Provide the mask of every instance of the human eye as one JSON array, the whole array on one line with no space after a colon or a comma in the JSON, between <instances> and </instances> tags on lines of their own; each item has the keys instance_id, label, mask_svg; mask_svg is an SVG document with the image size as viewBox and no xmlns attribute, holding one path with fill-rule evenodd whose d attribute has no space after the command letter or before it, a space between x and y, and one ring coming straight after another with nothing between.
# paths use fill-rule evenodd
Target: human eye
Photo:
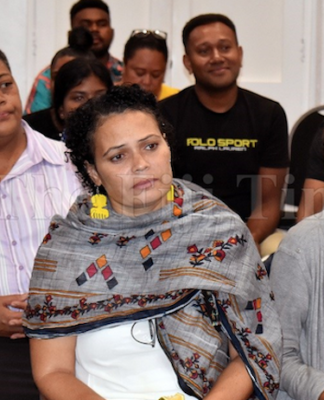
<instances>
[{"instance_id":1,"label":"human eye","mask_svg":"<svg viewBox=\"0 0 324 400\"><path fill-rule=\"evenodd\" d=\"M82 95L76 95L72 97L72 99L74 102L81 103L85 102L85 97Z\"/></svg>"},{"instance_id":2,"label":"human eye","mask_svg":"<svg viewBox=\"0 0 324 400\"><path fill-rule=\"evenodd\" d=\"M81 22L81 25L86 28L89 28L91 26L91 22L89 21L84 20L84 21Z\"/></svg>"},{"instance_id":3,"label":"human eye","mask_svg":"<svg viewBox=\"0 0 324 400\"><path fill-rule=\"evenodd\" d=\"M141 69L142 70L136 69L135 72L138 77L141 77L145 75L146 71Z\"/></svg>"},{"instance_id":4,"label":"human eye","mask_svg":"<svg viewBox=\"0 0 324 400\"><path fill-rule=\"evenodd\" d=\"M221 44L219 48L220 51L222 52L226 52L230 51L231 47L232 46L228 43L223 43L225 44Z\"/></svg>"},{"instance_id":5,"label":"human eye","mask_svg":"<svg viewBox=\"0 0 324 400\"><path fill-rule=\"evenodd\" d=\"M160 72L156 72L152 74L152 76L154 79L158 79L161 78L162 74L163 76L163 73L159 71Z\"/></svg>"},{"instance_id":6,"label":"human eye","mask_svg":"<svg viewBox=\"0 0 324 400\"><path fill-rule=\"evenodd\" d=\"M154 143L156 142L152 143L151 143L147 145L146 146L145 148L150 151L157 149L158 145L158 143Z\"/></svg>"},{"instance_id":7,"label":"human eye","mask_svg":"<svg viewBox=\"0 0 324 400\"><path fill-rule=\"evenodd\" d=\"M110 160L111 162L116 163L121 161L124 157L124 155L120 153L118 154L117 154L111 157Z\"/></svg>"},{"instance_id":8,"label":"human eye","mask_svg":"<svg viewBox=\"0 0 324 400\"><path fill-rule=\"evenodd\" d=\"M0 86L1 90L5 90L9 88L13 85L13 82L11 81L4 81L0 83Z\"/></svg>"},{"instance_id":9,"label":"human eye","mask_svg":"<svg viewBox=\"0 0 324 400\"><path fill-rule=\"evenodd\" d=\"M197 48L199 49L197 50L198 54L204 56L209 54L209 48L204 46L204 47Z\"/></svg>"},{"instance_id":10,"label":"human eye","mask_svg":"<svg viewBox=\"0 0 324 400\"><path fill-rule=\"evenodd\" d=\"M99 26L97 27L104 27L108 26L108 21L103 20L99 20L101 21L98 21L97 25Z\"/></svg>"}]
</instances>

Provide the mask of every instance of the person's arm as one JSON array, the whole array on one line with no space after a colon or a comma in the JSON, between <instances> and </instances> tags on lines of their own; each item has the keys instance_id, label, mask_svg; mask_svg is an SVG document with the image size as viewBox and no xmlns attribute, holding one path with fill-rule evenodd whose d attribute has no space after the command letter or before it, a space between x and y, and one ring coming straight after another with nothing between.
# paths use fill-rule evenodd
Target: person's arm
<instances>
[{"instance_id":1,"label":"person's arm","mask_svg":"<svg viewBox=\"0 0 324 400\"><path fill-rule=\"evenodd\" d=\"M324 137L324 126L321 125L314 138L309 151L307 162L307 166L304 184L302 190L302 194L297 214L297 222L301 221L301 220L322 210L324 205L324 153L323 149Z\"/></svg>"},{"instance_id":2,"label":"person's arm","mask_svg":"<svg viewBox=\"0 0 324 400\"><path fill-rule=\"evenodd\" d=\"M48 400L104 400L104 399L82 382L75 377L75 356L76 336L69 336L52 339L30 339L30 349L33 375L35 382L43 396Z\"/></svg>"},{"instance_id":3,"label":"person's arm","mask_svg":"<svg viewBox=\"0 0 324 400\"><path fill-rule=\"evenodd\" d=\"M27 295L14 294L14 295L0 296L0 336L11 337L9 338L16 339L25 337L22 326L22 311L15 311L10 309L10 307L14 307L18 309L24 310L26 307L26 303Z\"/></svg>"},{"instance_id":4,"label":"person's arm","mask_svg":"<svg viewBox=\"0 0 324 400\"><path fill-rule=\"evenodd\" d=\"M310 322L309 310L312 306L311 299L315 284L314 279L323 279L309 271L317 257L315 253L320 254L320 250L317 252L297 251L302 248L306 249L313 240L318 235L313 225L307 230L303 224L304 235L295 240L290 233L284 239L272 262L270 278L275 297L275 303L278 311L283 332L283 355L280 388L296 400L315 399L324 400L324 372L306 364L301 355L301 344L310 348L316 353L316 344L306 343L302 333Z\"/></svg>"},{"instance_id":5,"label":"person's arm","mask_svg":"<svg viewBox=\"0 0 324 400\"><path fill-rule=\"evenodd\" d=\"M319 180L315 179L306 179L303 187L301 200L298 208L297 217L297 222L299 222L303 219L319 212L323 209L324 205L324 181Z\"/></svg>"},{"instance_id":6,"label":"person's arm","mask_svg":"<svg viewBox=\"0 0 324 400\"><path fill-rule=\"evenodd\" d=\"M259 247L260 243L275 230L278 224L280 217L280 211L282 191L287 170L286 168L270 168L260 167L259 172L257 186L257 196L256 205L251 214L247 222L247 225L258 247Z\"/></svg>"},{"instance_id":7,"label":"person's arm","mask_svg":"<svg viewBox=\"0 0 324 400\"><path fill-rule=\"evenodd\" d=\"M243 362L230 342L229 348L231 361L218 378L215 384L209 393L203 400L246 400L250 398L253 392L253 386L252 381Z\"/></svg>"}]
</instances>

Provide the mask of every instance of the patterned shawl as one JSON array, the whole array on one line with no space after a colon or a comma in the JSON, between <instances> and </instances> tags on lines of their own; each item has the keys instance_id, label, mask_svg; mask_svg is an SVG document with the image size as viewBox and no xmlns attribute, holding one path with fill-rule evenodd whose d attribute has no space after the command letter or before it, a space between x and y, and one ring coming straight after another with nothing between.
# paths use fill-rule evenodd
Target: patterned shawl
<instances>
[{"instance_id":1,"label":"patterned shawl","mask_svg":"<svg viewBox=\"0 0 324 400\"><path fill-rule=\"evenodd\" d=\"M278 387L281 351L281 332L265 268L261 262L252 237L242 220L222 203L202 189L192 189L184 181L174 180L175 200L158 211L135 218L117 214L109 207L109 219L102 220L89 218L91 203L88 197L80 197L65 219L55 216L37 254L31 281L29 300L24 319L26 334L33 338L52 338L60 336L80 334L87 331L142 319L157 318L159 339L176 372L183 390L199 398L203 398L228 363L228 337L244 361L254 384L255 393L259 399L275 399Z\"/></svg>"}]
</instances>

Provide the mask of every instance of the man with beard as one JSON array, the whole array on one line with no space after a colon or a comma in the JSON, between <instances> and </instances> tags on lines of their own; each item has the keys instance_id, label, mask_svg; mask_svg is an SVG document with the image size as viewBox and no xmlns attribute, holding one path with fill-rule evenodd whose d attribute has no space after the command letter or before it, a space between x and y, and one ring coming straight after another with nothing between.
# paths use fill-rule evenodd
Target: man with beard
<instances>
[{"instance_id":1,"label":"man with beard","mask_svg":"<svg viewBox=\"0 0 324 400\"><path fill-rule=\"evenodd\" d=\"M93 45L91 49L95 56L109 69L113 83L121 80L123 65L121 61L114 57L108 52L114 35L114 30L111 26L109 6L101 0L80 0L73 5L70 11L70 19L72 29L81 26L87 28L91 33L93 37ZM50 80L51 82L50 65L39 73L34 82L26 104L25 111L27 114L47 108L51 107Z\"/></svg>"},{"instance_id":2,"label":"man with beard","mask_svg":"<svg viewBox=\"0 0 324 400\"><path fill-rule=\"evenodd\" d=\"M220 14L204 14L191 19L183 28L183 40L185 51L183 62L189 73L194 75L196 81L194 86L189 87L161 102L160 107L163 114L174 127L176 134L174 169L175 176L190 180L204 187L222 200L245 220L258 246L269 235L276 229L279 220L281 192L288 164L287 122L284 110L278 103L238 87L237 80L242 64L243 49L238 43L235 26L229 18Z\"/></svg>"}]
</instances>

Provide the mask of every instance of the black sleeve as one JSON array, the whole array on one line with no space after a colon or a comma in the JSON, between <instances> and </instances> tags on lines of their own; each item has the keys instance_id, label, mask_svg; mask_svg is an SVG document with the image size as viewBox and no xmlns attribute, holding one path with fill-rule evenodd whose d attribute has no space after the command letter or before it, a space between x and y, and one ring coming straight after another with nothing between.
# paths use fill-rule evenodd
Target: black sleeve
<instances>
[{"instance_id":1,"label":"black sleeve","mask_svg":"<svg viewBox=\"0 0 324 400\"><path fill-rule=\"evenodd\" d=\"M313 140L309 153L307 169L306 175L306 179L314 179L324 181L324 124L322 124L318 130Z\"/></svg>"},{"instance_id":2,"label":"black sleeve","mask_svg":"<svg viewBox=\"0 0 324 400\"><path fill-rule=\"evenodd\" d=\"M265 118L267 121L267 126L265 126L266 134L264 137L264 141L262 144L262 148L260 162L262 167L271 168L285 168L289 166L288 139L288 128L286 115L284 110L279 103L275 103L270 114L270 119Z\"/></svg>"}]
</instances>

